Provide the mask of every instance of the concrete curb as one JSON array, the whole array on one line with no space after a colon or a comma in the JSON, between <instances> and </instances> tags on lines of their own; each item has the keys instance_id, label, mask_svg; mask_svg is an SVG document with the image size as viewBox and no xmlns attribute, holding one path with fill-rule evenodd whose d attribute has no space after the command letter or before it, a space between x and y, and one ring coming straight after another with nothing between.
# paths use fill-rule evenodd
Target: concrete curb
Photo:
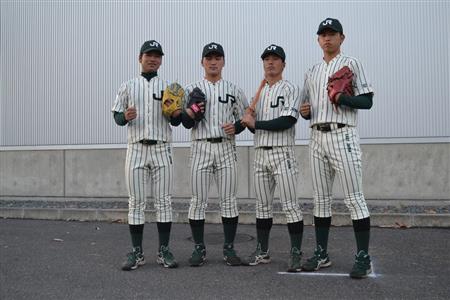
<instances>
[{"instance_id":1,"label":"concrete curb","mask_svg":"<svg viewBox=\"0 0 450 300\"><path fill-rule=\"evenodd\" d=\"M59 208L0 208L0 218L29 219L80 221L103 221L110 222L127 223L127 209L81 209ZM371 215L371 225L377 227L407 228L414 227L450 227L450 214L401 214L389 213L381 214L375 213ZM333 213L332 225L337 226L351 226L352 224L349 214L343 213ZM239 224L255 224L255 213L251 212L241 211L239 217ZM188 223L188 211L176 211L173 215L173 223ZM206 213L206 223L221 223L220 211L211 211ZM273 219L273 224L285 224L285 217L283 212L274 212ZM146 210L147 222L155 222L155 210ZM304 213L304 225L312 225L313 218L311 213Z\"/></svg>"}]
</instances>

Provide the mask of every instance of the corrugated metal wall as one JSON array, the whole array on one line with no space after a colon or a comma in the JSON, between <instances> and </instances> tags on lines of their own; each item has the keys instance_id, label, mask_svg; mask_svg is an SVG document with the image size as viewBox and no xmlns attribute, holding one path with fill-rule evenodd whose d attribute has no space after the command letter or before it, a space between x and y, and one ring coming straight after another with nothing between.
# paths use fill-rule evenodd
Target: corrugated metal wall
<instances>
[{"instance_id":1,"label":"corrugated metal wall","mask_svg":"<svg viewBox=\"0 0 450 300\"><path fill-rule=\"evenodd\" d=\"M63 1L2 1L0 37L1 46L0 135L0 147L24 146L122 144L126 142L126 130L115 125L110 110L118 88L122 82L139 74L138 52L143 40L156 39L162 44L166 54L159 74L168 81L176 80L184 84L200 79L203 73L200 64L201 51L204 44L214 41L224 44L226 55L224 77L238 83L249 97L253 95L262 75L261 52L270 42L282 45L287 53L286 78L302 86L305 69L321 59L321 52L316 40L315 32L320 21L327 17L335 17L341 20L347 37L342 52L361 58L375 86L376 92L373 110L360 112L360 132L362 140L392 142L413 141L449 141L450 132L449 23L450 7L448 2L387 2L383 1L371 2L231 1L161 1L153 2ZM306 121L299 121L297 133L298 141L307 141L309 134ZM189 141L189 132L180 127L174 130L174 141ZM239 140L252 140L249 132L239 135Z\"/></svg>"}]
</instances>

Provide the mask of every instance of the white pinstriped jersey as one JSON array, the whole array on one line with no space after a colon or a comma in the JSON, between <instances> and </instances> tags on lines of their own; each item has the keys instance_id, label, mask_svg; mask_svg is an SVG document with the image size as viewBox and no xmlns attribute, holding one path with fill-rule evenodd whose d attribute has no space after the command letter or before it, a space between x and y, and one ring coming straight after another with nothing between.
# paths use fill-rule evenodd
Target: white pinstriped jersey
<instances>
[{"instance_id":1,"label":"white pinstriped jersey","mask_svg":"<svg viewBox=\"0 0 450 300\"><path fill-rule=\"evenodd\" d=\"M345 66L348 66L354 74L353 81L353 90L355 96L368 93L373 93L374 91L371 83L367 76L361 63L358 59L345 55L341 53L331 60L328 64L324 61L315 65L306 72L304 85L301 97L303 102L309 102L311 106L311 113L310 126L321 123L341 123L353 126L357 126L357 109L350 108L345 106L339 106L336 113L333 106L329 99L327 91L327 86L328 78Z\"/></svg>"},{"instance_id":2,"label":"white pinstriped jersey","mask_svg":"<svg viewBox=\"0 0 450 300\"><path fill-rule=\"evenodd\" d=\"M141 76L123 83L119 90L111 111L124 112L129 107L134 106L137 111L137 118L128 122L128 143L135 143L145 139L171 142L172 138L172 131L169 120L162 115L162 98L163 92L167 86L167 82L157 76L148 81L145 77Z\"/></svg>"},{"instance_id":3,"label":"white pinstriped jersey","mask_svg":"<svg viewBox=\"0 0 450 300\"><path fill-rule=\"evenodd\" d=\"M192 140L196 140L209 138L226 137L224 138L234 139L234 136L230 136L225 133L221 125L225 123L233 123L241 118L248 106L248 102L246 97L242 90L234 84L226 80L222 79L214 83L204 79L203 80L187 85L185 90L186 90L184 103L187 107L189 93L196 87L200 88L206 96L205 117L202 121L196 123L191 131Z\"/></svg>"},{"instance_id":4,"label":"white pinstriped jersey","mask_svg":"<svg viewBox=\"0 0 450 300\"><path fill-rule=\"evenodd\" d=\"M260 94L260 99L257 104L256 109L256 121L266 121L278 118L284 116L291 116L298 119L299 115L298 106L299 108L300 94L300 88L286 80L280 80L271 87L266 83ZM270 146L293 146L295 143L295 126L288 129L279 131L255 130L255 134L254 138L255 142L255 147Z\"/></svg>"}]
</instances>

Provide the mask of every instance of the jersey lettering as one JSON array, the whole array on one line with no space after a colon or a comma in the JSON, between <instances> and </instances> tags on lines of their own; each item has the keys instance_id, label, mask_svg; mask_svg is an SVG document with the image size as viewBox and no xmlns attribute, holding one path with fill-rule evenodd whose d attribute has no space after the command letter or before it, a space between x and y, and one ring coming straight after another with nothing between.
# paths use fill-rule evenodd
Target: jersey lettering
<instances>
[{"instance_id":1,"label":"jersey lettering","mask_svg":"<svg viewBox=\"0 0 450 300\"><path fill-rule=\"evenodd\" d=\"M283 106L285 102L284 99L284 97L282 96L278 96L276 99L276 103L275 103L272 101L271 100L270 106L271 108L275 108L279 106L280 103L280 101Z\"/></svg>"},{"instance_id":2,"label":"jersey lettering","mask_svg":"<svg viewBox=\"0 0 450 300\"><path fill-rule=\"evenodd\" d=\"M153 99L156 101L162 101L164 91L161 91L161 93L160 98L157 97L155 93L153 93Z\"/></svg>"},{"instance_id":3,"label":"jersey lettering","mask_svg":"<svg viewBox=\"0 0 450 300\"><path fill-rule=\"evenodd\" d=\"M231 101L232 105L236 102L235 96L228 94L227 93L224 101L221 96L218 97L218 101L225 104L229 102L230 101Z\"/></svg>"}]
</instances>

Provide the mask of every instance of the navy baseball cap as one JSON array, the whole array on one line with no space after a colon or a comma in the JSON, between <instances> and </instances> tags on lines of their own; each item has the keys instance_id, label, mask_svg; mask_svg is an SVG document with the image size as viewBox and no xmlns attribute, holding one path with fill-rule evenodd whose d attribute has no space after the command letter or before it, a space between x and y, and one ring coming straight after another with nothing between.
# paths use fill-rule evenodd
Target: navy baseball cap
<instances>
[{"instance_id":1,"label":"navy baseball cap","mask_svg":"<svg viewBox=\"0 0 450 300\"><path fill-rule=\"evenodd\" d=\"M140 53L155 52L160 53L158 54L164 55L162 48L162 47L156 40L145 41L141 48Z\"/></svg>"},{"instance_id":2,"label":"navy baseball cap","mask_svg":"<svg viewBox=\"0 0 450 300\"><path fill-rule=\"evenodd\" d=\"M327 18L319 24L318 30L317 33L318 35L322 33L327 28L332 30L336 32L343 33L343 28L339 20L331 18Z\"/></svg>"},{"instance_id":3,"label":"navy baseball cap","mask_svg":"<svg viewBox=\"0 0 450 300\"><path fill-rule=\"evenodd\" d=\"M266 48L265 49L261 56L261 59L263 59L267 56L271 54L274 54L278 56L282 59L283 63L285 61L286 55L283 48L280 46L273 44L272 44Z\"/></svg>"},{"instance_id":4,"label":"navy baseball cap","mask_svg":"<svg viewBox=\"0 0 450 300\"><path fill-rule=\"evenodd\" d=\"M210 43L204 46L202 54L202 58L214 53L224 57L224 52L223 48L220 44L213 42Z\"/></svg>"}]
</instances>

